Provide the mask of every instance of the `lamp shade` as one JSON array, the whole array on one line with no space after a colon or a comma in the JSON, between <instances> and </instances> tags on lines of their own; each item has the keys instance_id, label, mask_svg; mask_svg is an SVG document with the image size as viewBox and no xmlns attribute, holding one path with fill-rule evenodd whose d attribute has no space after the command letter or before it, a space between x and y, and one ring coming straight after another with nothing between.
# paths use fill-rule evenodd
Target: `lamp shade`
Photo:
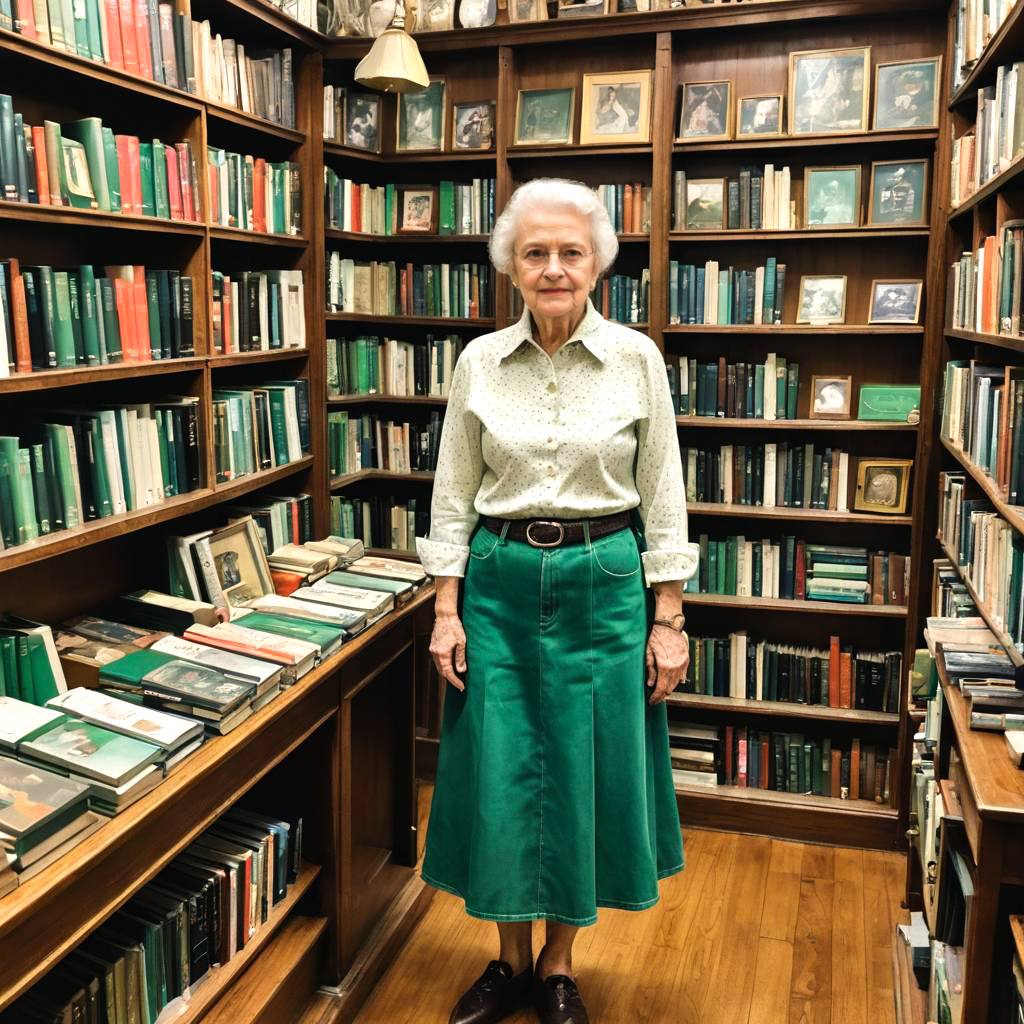
<instances>
[{"instance_id":1,"label":"lamp shade","mask_svg":"<svg viewBox=\"0 0 1024 1024\"><path fill-rule=\"evenodd\" d=\"M426 88L429 84L429 77L416 42L405 32L404 28L389 27L375 40L370 50L355 69L355 82L373 89L400 93L418 91Z\"/></svg>"}]
</instances>

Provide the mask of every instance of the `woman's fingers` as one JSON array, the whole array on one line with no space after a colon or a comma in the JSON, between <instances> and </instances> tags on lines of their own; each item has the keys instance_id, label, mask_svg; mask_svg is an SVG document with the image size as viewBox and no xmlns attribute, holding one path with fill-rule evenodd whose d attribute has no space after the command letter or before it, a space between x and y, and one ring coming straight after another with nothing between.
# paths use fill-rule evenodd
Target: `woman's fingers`
<instances>
[{"instance_id":1,"label":"woman's fingers","mask_svg":"<svg viewBox=\"0 0 1024 1024\"><path fill-rule=\"evenodd\" d=\"M441 677L461 692L465 690L464 683L457 673L466 671L466 658L465 653L466 641L464 631L460 622L452 617L436 618L433 630L429 649L436 668Z\"/></svg>"}]
</instances>

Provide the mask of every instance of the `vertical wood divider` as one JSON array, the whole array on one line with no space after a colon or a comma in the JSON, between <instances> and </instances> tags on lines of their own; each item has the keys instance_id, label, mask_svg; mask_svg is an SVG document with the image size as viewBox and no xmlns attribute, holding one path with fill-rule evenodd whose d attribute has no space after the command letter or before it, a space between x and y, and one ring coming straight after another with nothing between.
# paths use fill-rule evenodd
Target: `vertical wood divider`
<instances>
[{"instance_id":1,"label":"vertical wood divider","mask_svg":"<svg viewBox=\"0 0 1024 1024\"><path fill-rule=\"evenodd\" d=\"M672 153L672 46L673 40L671 32L659 32L656 37L652 135L651 221L649 243L650 289L649 304L649 334L663 353L665 349L663 332L668 316L668 273L669 259L668 232L671 207Z\"/></svg>"}]
</instances>

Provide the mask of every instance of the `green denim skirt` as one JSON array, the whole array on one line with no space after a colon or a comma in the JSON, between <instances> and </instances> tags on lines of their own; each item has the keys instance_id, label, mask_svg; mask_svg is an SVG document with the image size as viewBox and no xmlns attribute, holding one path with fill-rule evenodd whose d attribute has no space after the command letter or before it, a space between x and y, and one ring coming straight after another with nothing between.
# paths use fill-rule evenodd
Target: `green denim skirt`
<instances>
[{"instance_id":1,"label":"green denim skirt","mask_svg":"<svg viewBox=\"0 0 1024 1024\"><path fill-rule=\"evenodd\" d=\"M658 879L680 872L684 865L681 830L671 768L665 703L649 706L645 675L645 652L654 596L644 585L640 553L644 546L643 530L637 525L586 543L546 549L499 536L479 525L474 533L460 601L467 642L466 690L446 687L438 764L422 869L423 881L463 898L469 915L498 922L549 919L580 926L596 923L598 906L641 911L659 900Z\"/></svg>"}]
</instances>

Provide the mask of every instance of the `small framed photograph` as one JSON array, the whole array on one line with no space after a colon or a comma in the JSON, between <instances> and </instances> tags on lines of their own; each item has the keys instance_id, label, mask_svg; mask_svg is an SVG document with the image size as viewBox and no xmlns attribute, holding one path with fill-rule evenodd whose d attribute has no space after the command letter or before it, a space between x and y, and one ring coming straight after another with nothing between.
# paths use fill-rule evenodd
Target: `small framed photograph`
<instances>
[{"instance_id":1,"label":"small framed photograph","mask_svg":"<svg viewBox=\"0 0 1024 1024\"><path fill-rule=\"evenodd\" d=\"M809 412L809 418L836 419L849 419L851 415L852 376L825 376L813 375L811 381L811 398Z\"/></svg>"},{"instance_id":2,"label":"small framed photograph","mask_svg":"<svg viewBox=\"0 0 1024 1024\"><path fill-rule=\"evenodd\" d=\"M445 81L441 78L432 78L428 86L419 92L398 94L398 115L396 119L396 152L431 151L443 150L445 113Z\"/></svg>"},{"instance_id":3,"label":"small framed photograph","mask_svg":"<svg viewBox=\"0 0 1024 1024\"><path fill-rule=\"evenodd\" d=\"M495 23L497 12L497 5L496 0L460 0L458 8L458 17L459 25L463 28L476 28L489 27Z\"/></svg>"},{"instance_id":4,"label":"small framed photograph","mask_svg":"<svg viewBox=\"0 0 1024 1024\"><path fill-rule=\"evenodd\" d=\"M208 546L216 583L209 572L203 573L212 603L229 608L237 607L252 599L274 592L274 585L255 521L250 515L213 533L201 547ZM200 550L201 559L205 557L205 552Z\"/></svg>"},{"instance_id":5,"label":"small framed photograph","mask_svg":"<svg viewBox=\"0 0 1024 1024\"><path fill-rule=\"evenodd\" d=\"M510 23L514 23L547 20L548 16L546 0L508 0L507 10Z\"/></svg>"},{"instance_id":6,"label":"small framed photograph","mask_svg":"<svg viewBox=\"0 0 1024 1024\"><path fill-rule=\"evenodd\" d=\"M878 161L871 163L870 224L927 225L927 211L928 159L913 159L901 161Z\"/></svg>"},{"instance_id":7,"label":"small framed photograph","mask_svg":"<svg viewBox=\"0 0 1024 1024\"><path fill-rule=\"evenodd\" d=\"M855 226L860 224L861 204L861 165L835 167L809 167L805 169L804 190L804 227L811 228L838 226Z\"/></svg>"},{"instance_id":8,"label":"small framed photograph","mask_svg":"<svg viewBox=\"0 0 1024 1024\"><path fill-rule=\"evenodd\" d=\"M907 129L937 127L938 123L942 57L937 56L914 61L894 61L878 63L875 73L875 101L872 128L877 131L895 131Z\"/></svg>"},{"instance_id":9,"label":"small framed photograph","mask_svg":"<svg viewBox=\"0 0 1024 1024\"><path fill-rule=\"evenodd\" d=\"M917 324L919 318L923 281L919 279L905 279L901 280L872 280L871 297L868 324Z\"/></svg>"},{"instance_id":10,"label":"small framed photograph","mask_svg":"<svg viewBox=\"0 0 1024 1024\"><path fill-rule=\"evenodd\" d=\"M558 0L558 18L583 18L603 15L608 13L608 0Z\"/></svg>"},{"instance_id":11,"label":"small framed photograph","mask_svg":"<svg viewBox=\"0 0 1024 1024\"><path fill-rule=\"evenodd\" d=\"M726 183L724 179L702 179L686 180L686 207L685 226L686 230L723 230L724 218Z\"/></svg>"},{"instance_id":12,"label":"small framed photograph","mask_svg":"<svg viewBox=\"0 0 1024 1024\"><path fill-rule=\"evenodd\" d=\"M790 52L789 57L789 134L843 133L867 130L871 50L870 46L828 50Z\"/></svg>"},{"instance_id":13,"label":"small framed photograph","mask_svg":"<svg viewBox=\"0 0 1024 1024\"><path fill-rule=\"evenodd\" d=\"M845 275L801 276L796 323L801 324L832 324L845 322L846 291L847 279Z\"/></svg>"},{"instance_id":14,"label":"small framed photograph","mask_svg":"<svg viewBox=\"0 0 1024 1024\"><path fill-rule=\"evenodd\" d=\"M777 137L783 135L783 123L782 119L783 99L779 93L767 95L739 97L737 109L737 138Z\"/></svg>"},{"instance_id":15,"label":"small framed photograph","mask_svg":"<svg viewBox=\"0 0 1024 1024\"><path fill-rule=\"evenodd\" d=\"M856 490L854 502L854 510L892 514L905 514L911 469L913 464L912 460L876 458L863 458L858 461Z\"/></svg>"},{"instance_id":16,"label":"small framed photograph","mask_svg":"<svg viewBox=\"0 0 1024 1024\"><path fill-rule=\"evenodd\" d=\"M379 94L357 92L346 89L344 103L344 144L349 147L375 153L381 153L380 125L381 121L381 98Z\"/></svg>"},{"instance_id":17,"label":"small framed photograph","mask_svg":"<svg viewBox=\"0 0 1024 1024\"><path fill-rule=\"evenodd\" d=\"M519 90L516 111L514 144L531 146L567 144L572 142L572 129L575 104L575 88L563 88Z\"/></svg>"},{"instance_id":18,"label":"small framed photograph","mask_svg":"<svg viewBox=\"0 0 1024 1024\"><path fill-rule=\"evenodd\" d=\"M636 143L650 143L650 116L653 73L649 69L625 72L584 74L580 141L582 145Z\"/></svg>"},{"instance_id":19,"label":"small framed photograph","mask_svg":"<svg viewBox=\"0 0 1024 1024\"><path fill-rule=\"evenodd\" d=\"M398 233L421 233L436 234L438 225L438 188L434 186L399 185L397 189L398 193L399 214Z\"/></svg>"},{"instance_id":20,"label":"small framed photograph","mask_svg":"<svg viewBox=\"0 0 1024 1024\"><path fill-rule=\"evenodd\" d=\"M453 104L453 130L452 146L453 150L489 150L493 148L495 139L495 103L493 99Z\"/></svg>"},{"instance_id":21,"label":"small framed photograph","mask_svg":"<svg viewBox=\"0 0 1024 1024\"><path fill-rule=\"evenodd\" d=\"M682 86L682 97L678 135L679 139L721 140L732 138L732 80L686 83Z\"/></svg>"},{"instance_id":22,"label":"small framed photograph","mask_svg":"<svg viewBox=\"0 0 1024 1024\"><path fill-rule=\"evenodd\" d=\"M612 7L614 13L627 13L646 12L652 10L651 0L610 0Z\"/></svg>"},{"instance_id":23,"label":"small framed photograph","mask_svg":"<svg viewBox=\"0 0 1024 1024\"><path fill-rule=\"evenodd\" d=\"M456 0L422 0L418 7L415 28L416 33L439 31L450 31L454 29Z\"/></svg>"}]
</instances>

